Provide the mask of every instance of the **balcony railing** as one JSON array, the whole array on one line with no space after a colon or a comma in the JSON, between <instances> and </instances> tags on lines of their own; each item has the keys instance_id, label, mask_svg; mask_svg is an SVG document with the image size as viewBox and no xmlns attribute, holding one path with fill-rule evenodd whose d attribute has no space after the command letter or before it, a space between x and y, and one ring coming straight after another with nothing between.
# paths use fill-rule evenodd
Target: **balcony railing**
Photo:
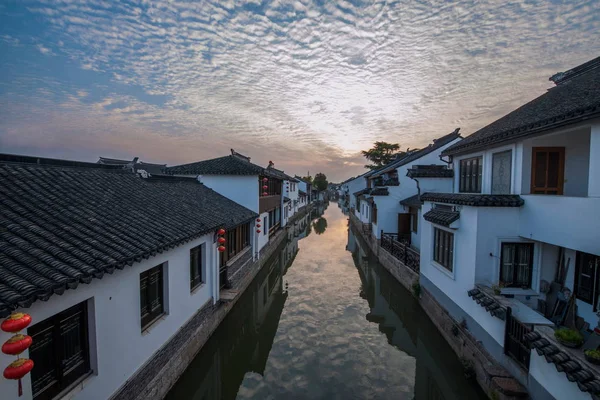
<instances>
[{"instance_id":1,"label":"balcony railing","mask_svg":"<svg viewBox=\"0 0 600 400\"><path fill-rule=\"evenodd\" d=\"M401 235L390 233L384 233L382 230L381 235L381 239L380 246L410 269L418 273L420 269L420 253L412 248L410 246L410 235Z\"/></svg>"},{"instance_id":2,"label":"balcony railing","mask_svg":"<svg viewBox=\"0 0 600 400\"><path fill-rule=\"evenodd\" d=\"M516 318L512 316L512 311L511 307L507 307L506 314L505 337L504 350L505 354L509 356L519 364L524 370L529 370L531 351L525 336L529 333L533 331L533 326L525 324L520 321Z\"/></svg>"}]
</instances>

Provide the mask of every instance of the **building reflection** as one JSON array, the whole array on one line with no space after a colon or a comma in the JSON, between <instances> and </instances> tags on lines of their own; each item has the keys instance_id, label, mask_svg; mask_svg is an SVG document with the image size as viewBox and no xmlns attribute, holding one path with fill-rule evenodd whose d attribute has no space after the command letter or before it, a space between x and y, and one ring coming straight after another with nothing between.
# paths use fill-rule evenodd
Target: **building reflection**
<instances>
[{"instance_id":1,"label":"building reflection","mask_svg":"<svg viewBox=\"0 0 600 400\"><path fill-rule=\"evenodd\" d=\"M462 372L462 367L457 357L412 295L389 274L370 253L362 238L349 229L347 250L351 252L362 283L360 296L367 300L370 312L364 317L369 321L378 325L380 331L385 334L388 342L392 345L415 359L415 375L414 400L432 400L436 399L455 400L482 399L481 389L474 383L466 380Z\"/></svg>"}]
</instances>

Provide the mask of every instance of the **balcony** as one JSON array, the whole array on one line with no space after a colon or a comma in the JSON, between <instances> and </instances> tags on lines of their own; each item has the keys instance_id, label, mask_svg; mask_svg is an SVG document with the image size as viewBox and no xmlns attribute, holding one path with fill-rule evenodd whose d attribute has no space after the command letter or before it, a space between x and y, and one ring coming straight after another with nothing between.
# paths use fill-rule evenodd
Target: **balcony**
<instances>
[{"instance_id":1,"label":"balcony","mask_svg":"<svg viewBox=\"0 0 600 400\"><path fill-rule=\"evenodd\" d=\"M526 204L520 209L519 235L526 238L593 254L600 254L600 197L574 197L555 195L521 195Z\"/></svg>"},{"instance_id":2,"label":"balcony","mask_svg":"<svg viewBox=\"0 0 600 400\"><path fill-rule=\"evenodd\" d=\"M271 210L277 207L281 207L281 195L271 195L269 196L261 196L259 199L259 213L263 213Z\"/></svg>"}]
</instances>

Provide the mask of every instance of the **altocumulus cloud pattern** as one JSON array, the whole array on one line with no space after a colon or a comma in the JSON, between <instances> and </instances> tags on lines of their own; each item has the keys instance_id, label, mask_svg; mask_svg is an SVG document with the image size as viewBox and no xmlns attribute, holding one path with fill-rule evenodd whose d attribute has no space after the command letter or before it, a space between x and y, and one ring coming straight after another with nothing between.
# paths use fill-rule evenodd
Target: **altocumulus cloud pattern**
<instances>
[{"instance_id":1,"label":"altocumulus cloud pattern","mask_svg":"<svg viewBox=\"0 0 600 400\"><path fill-rule=\"evenodd\" d=\"M46 0L42 1L6 1L0 4L0 144L2 151L93 159L101 153L116 156L142 155L146 161L180 162L192 161L237 147L252 154L259 162L280 158L280 167L296 171L325 169L340 178L361 170L364 163L357 153L379 139L400 142L403 147L419 147L459 126L466 135L549 88L547 77L599 55L600 1L427 1L154 1Z\"/></svg>"}]
</instances>

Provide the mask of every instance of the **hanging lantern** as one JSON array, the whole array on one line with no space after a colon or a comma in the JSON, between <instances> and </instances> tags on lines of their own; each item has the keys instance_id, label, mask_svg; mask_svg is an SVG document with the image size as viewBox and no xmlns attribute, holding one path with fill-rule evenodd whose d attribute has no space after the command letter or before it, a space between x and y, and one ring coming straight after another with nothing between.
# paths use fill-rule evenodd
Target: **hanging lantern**
<instances>
[{"instance_id":1,"label":"hanging lantern","mask_svg":"<svg viewBox=\"0 0 600 400\"><path fill-rule=\"evenodd\" d=\"M217 231L218 235L222 236L227 232L222 228Z\"/></svg>"},{"instance_id":2,"label":"hanging lantern","mask_svg":"<svg viewBox=\"0 0 600 400\"><path fill-rule=\"evenodd\" d=\"M31 346L32 342L31 336L19 334L12 337L5 342L1 347L2 353L9 355L18 355Z\"/></svg>"},{"instance_id":3,"label":"hanging lantern","mask_svg":"<svg viewBox=\"0 0 600 400\"><path fill-rule=\"evenodd\" d=\"M257 217L256 222L260 222L259 223L262 221L260 220L262 219L258 218Z\"/></svg>"},{"instance_id":4,"label":"hanging lantern","mask_svg":"<svg viewBox=\"0 0 600 400\"><path fill-rule=\"evenodd\" d=\"M262 194L263 196L267 196L269 194L267 192L263 192Z\"/></svg>"},{"instance_id":5,"label":"hanging lantern","mask_svg":"<svg viewBox=\"0 0 600 400\"><path fill-rule=\"evenodd\" d=\"M262 188L265 190L269 189L268 188L267 184L266 186L265 184Z\"/></svg>"},{"instance_id":6,"label":"hanging lantern","mask_svg":"<svg viewBox=\"0 0 600 400\"><path fill-rule=\"evenodd\" d=\"M33 369L34 364L32 360L28 359L17 359L6 367L3 374L4 378L17 380L22 378Z\"/></svg>"},{"instance_id":7,"label":"hanging lantern","mask_svg":"<svg viewBox=\"0 0 600 400\"><path fill-rule=\"evenodd\" d=\"M223 252L227 249L223 246L219 246L218 249L218 251L222 253Z\"/></svg>"},{"instance_id":8,"label":"hanging lantern","mask_svg":"<svg viewBox=\"0 0 600 400\"><path fill-rule=\"evenodd\" d=\"M218 240L219 245L220 244L222 244L226 243L226 239L222 237L221 236Z\"/></svg>"},{"instance_id":9,"label":"hanging lantern","mask_svg":"<svg viewBox=\"0 0 600 400\"><path fill-rule=\"evenodd\" d=\"M23 313L13 313L3 321L0 327L3 331L11 333L15 333L27 327L31 323L32 319L30 315Z\"/></svg>"},{"instance_id":10,"label":"hanging lantern","mask_svg":"<svg viewBox=\"0 0 600 400\"><path fill-rule=\"evenodd\" d=\"M257 228L256 233L261 233L261 231L262 230L258 229Z\"/></svg>"},{"instance_id":11,"label":"hanging lantern","mask_svg":"<svg viewBox=\"0 0 600 400\"><path fill-rule=\"evenodd\" d=\"M265 177L261 180L264 182L268 182L268 178L266 177Z\"/></svg>"},{"instance_id":12,"label":"hanging lantern","mask_svg":"<svg viewBox=\"0 0 600 400\"><path fill-rule=\"evenodd\" d=\"M262 227L261 226L260 222L259 224L256 224L257 229L258 228Z\"/></svg>"}]
</instances>

